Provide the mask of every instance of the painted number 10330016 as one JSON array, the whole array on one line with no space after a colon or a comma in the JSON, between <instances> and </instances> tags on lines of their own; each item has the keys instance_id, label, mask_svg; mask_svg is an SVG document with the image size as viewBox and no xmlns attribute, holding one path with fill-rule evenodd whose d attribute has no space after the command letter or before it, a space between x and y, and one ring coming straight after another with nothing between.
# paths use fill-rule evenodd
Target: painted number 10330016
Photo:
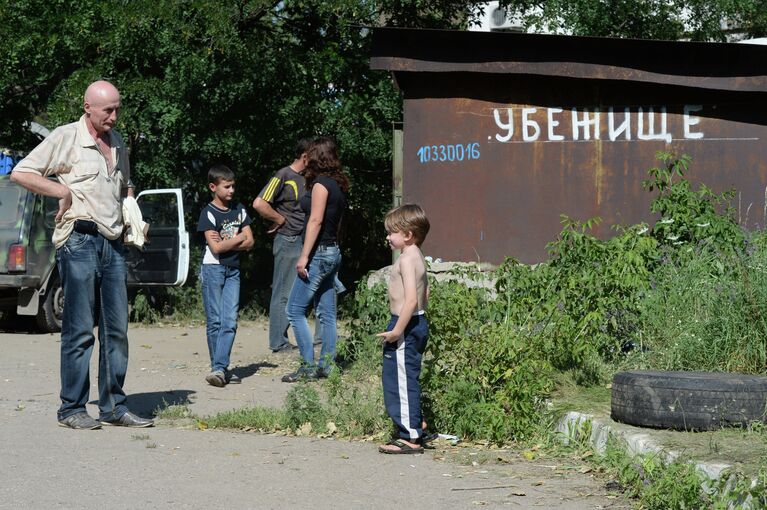
<instances>
[{"instance_id":1,"label":"painted number 10330016","mask_svg":"<svg viewBox=\"0 0 767 510\"><path fill-rule=\"evenodd\" d=\"M458 144L424 145L418 149L417 154L420 163L439 162L451 162L469 160L476 160L480 158L480 146L478 142L471 142L473 143Z\"/></svg>"}]
</instances>

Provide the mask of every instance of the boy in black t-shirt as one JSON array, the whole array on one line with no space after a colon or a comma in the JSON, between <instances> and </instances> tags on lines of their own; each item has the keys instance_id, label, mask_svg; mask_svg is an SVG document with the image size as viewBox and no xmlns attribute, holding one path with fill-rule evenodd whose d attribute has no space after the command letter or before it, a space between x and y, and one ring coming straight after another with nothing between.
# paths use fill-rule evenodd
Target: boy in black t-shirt
<instances>
[{"instance_id":1,"label":"boy in black t-shirt","mask_svg":"<svg viewBox=\"0 0 767 510\"><path fill-rule=\"evenodd\" d=\"M211 168L208 173L209 187L213 194L213 200L202 209L197 230L204 233L206 244L200 271L200 276L206 319L207 340L212 370L205 380L210 384L217 387L222 387L229 383L240 383L239 378L228 371L231 351L236 333L240 286L239 252L251 249L255 243L250 226L251 220L244 207L238 203L232 206L231 202L234 192L235 175L229 168L223 165L218 165Z\"/></svg>"}]
</instances>

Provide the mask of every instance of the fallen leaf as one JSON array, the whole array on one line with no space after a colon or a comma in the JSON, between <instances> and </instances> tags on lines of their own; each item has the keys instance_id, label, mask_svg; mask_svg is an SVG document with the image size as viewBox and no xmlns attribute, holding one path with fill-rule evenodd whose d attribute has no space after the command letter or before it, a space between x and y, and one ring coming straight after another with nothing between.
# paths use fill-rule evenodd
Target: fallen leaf
<instances>
[{"instance_id":1,"label":"fallen leaf","mask_svg":"<svg viewBox=\"0 0 767 510\"><path fill-rule=\"evenodd\" d=\"M300 432L302 436L303 435L308 435L310 434L312 430L312 426L311 422L307 422L302 425L301 426L297 432Z\"/></svg>"},{"instance_id":2,"label":"fallen leaf","mask_svg":"<svg viewBox=\"0 0 767 510\"><path fill-rule=\"evenodd\" d=\"M332 422L327 422L326 427L328 434L332 435L337 431L337 427L335 423L331 421Z\"/></svg>"},{"instance_id":3,"label":"fallen leaf","mask_svg":"<svg viewBox=\"0 0 767 510\"><path fill-rule=\"evenodd\" d=\"M205 422L201 420L198 420L197 422L197 426L199 430L204 430L208 429L208 424Z\"/></svg>"},{"instance_id":4,"label":"fallen leaf","mask_svg":"<svg viewBox=\"0 0 767 510\"><path fill-rule=\"evenodd\" d=\"M588 473L592 471L592 468L588 466L584 466L580 468L579 472L582 473Z\"/></svg>"},{"instance_id":5,"label":"fallen leaf","mask_svg":"<svg viewBox=\"0 0 767 510\"><path fill-rule=\"evenodd\" d=\"M531 451L527 450L523 452L522 455L526 460L530 461L534 459L535 457L535 453Z\"/></svg>"},{"instance_id":6,"label":"fallen leaf","mask_svg":"<svg viewBox=\"0 0 767 510\"><path fill-rule=\"evenodd\" d=\"M512 496L526 496L526 493L522 491L514 491L509 494Z\"/></svg>"},{"instance_id":7,"label":"fallen leaf","mask_svg":"<svg viewBox=\"0 0 767 510\"><path fill-rule=\"evenodd\" d=\"M152 349L152 346L148 344L141 344L141 347L147 349Z\"/></svg>"}]
</instances>

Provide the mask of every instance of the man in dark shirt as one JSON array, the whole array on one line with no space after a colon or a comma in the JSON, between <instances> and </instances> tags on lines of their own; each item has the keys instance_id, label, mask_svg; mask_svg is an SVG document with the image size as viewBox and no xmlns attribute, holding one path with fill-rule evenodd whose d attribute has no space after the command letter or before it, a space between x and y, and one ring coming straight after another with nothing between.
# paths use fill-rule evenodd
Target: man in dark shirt
<instances>
[{"instance_id":1,"label":"man in dark shirt","mask_svg":"<svg viewBox=\"0 0 767 510\"><path fill-rule=\"evenodd\" d=\"M294 154L294 161L288 166L281 169L272 177L253 202L254 209L271 224L267 232L275 235L273 245L274 266L269 316L270 320L269 337L269 347L274 352L293 349L292 345L288 342L287 331L289 324L285 311L288 297L296 276L295 267L302 248L302 233L304 222L304 214L299 205L299 200L304 193L305 183L303 173L306 163L306 155L312 143L310 139L304 138L297 143Z\"/></svg>"}]
</instances>

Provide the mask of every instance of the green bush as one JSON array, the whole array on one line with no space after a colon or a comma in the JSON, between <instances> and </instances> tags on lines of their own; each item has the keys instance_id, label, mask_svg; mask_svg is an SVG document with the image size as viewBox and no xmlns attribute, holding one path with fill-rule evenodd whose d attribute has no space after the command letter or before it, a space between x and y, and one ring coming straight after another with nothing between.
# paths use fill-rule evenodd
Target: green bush
<instances>
[{"instance_id":1,"label":"green bush","mask_svg":"<svg viewBox=\"0 0 767 510\"><path fill-rule=\"evenodd\" d=\"M327 390L328 412L329 419L335 423L340 434L349 437L358 437L369 436L383 433L391 426L391 422L386 414L383 401L383 394L380 376L380 368L370 370L370 364L359 363L349 369L341 376L340 370L334 371L323 386Z\"/></svg>"},{"instance_id":2,"label":"green bush","mask_svg":"<svg viewBox=\"0 0 767 510\"><path fill-rule=\"evenodd\" d=\"M654 225L652 233L661 245L687 248L674 253L688 253L691 248L708 248L718 253L733 254L740 253L744 246L744 231L738 224L730 203L735 194L733 189L717 195L702 183L696 192L692 190L689 182L684 176L692 159L686 155L678 157L672 153L660 151L656 155L663 165L649 169L651 178L643 182L643 187L651 192L657 190L657 195L651 205L651 212L659 214L661 218Z\"/></svg>"},{"instance_id":3,"label":"green bush","mask_svg":"<svg viewBox=\"0 0 767 510\"><path fill-rule=\"evenodd\" d=\"M324 430L327 420L327 411L321 400L320 396L315 387L308 383L299 382L292 387L287 394L284 408L285 414L285 426L294 430L299 428L306 423L311 423L313 431Z\"/></svg>"},{"instance_id":4,"label":"green bush","mask_svg":"<svg viewBox=\"0 0 767 510\"><path fill-rule=\"evenodd\" d=\"M638 498L643 509L654 510L696 509L709 507L710 500L703 488L704 477L697 472L693 464L680 461L667 463L656 454L630 456L626 451L626 447L617 440L609 438L604 453L596 456L594 460L599 467L616 478L628 496Z\"/></svg>"},{"instance_id":5,"label":"green bush","mask_svg":"<svg viewBox=\"0 0 767 510\"><path fill-rule=\"evenodd\" d=\"M350 307L350 319L348 327L348 335L339 339L337 351L339 364L343 366L349 366L358 361L366 364L371 370L380 365L381 344L374 335L385 330L391 316L388 301L386 284L378 283L368 288L367 281L369 275L358 283Z\"/></svg>"},{"instance_id":6,"label":"green bush","mask_svg":"<svg viewBox=\"0 0 767 510\"><path fill-rule=\"evenodd\" d=\"M563 229L558 238L549 245L551 260L532 268L510 259L498 268L496 288L500 297L495 303L495 317L514 324L540 339L539 344L545 356L557 370L573 370L577 379L585 383L597 383L603 376L603 361L613 360L634 336L637 328L639 303L650 282L651 271L657 260L657 242L646 233L647 228L642 225L620 229L620 234L606 241L600 240L587 233L599 220L593 219L583 223L563 217Z\"/></svg>"},{"instance_id":7,"label":"green bush","mask_svg":"<svg viewBox=\"0 0 767 510\"><path fill-rule=\"evenodd\" d=\"M428 350L431 356L424 363L423 387L430 416L437 428L469 438L487 439L500 444L530 436L538 425L545 398L552 388L550 365L542 356L541 351L532 339L516 328L505 324L488 324L479 328L475 333L461 336L447 342L436 342L437 349Z\"/></svg>"},{"instance_id":8,"label":"green bush","mask_svg":"<svg viewBox=\"0 0 767 510\"><path fill-rule=\"evenodd\" d=\"M533 435L543 418L543 401L552 389L555 371L569 373L580 385L604 382L617 369L630 367L662 369L764 371L767 359L767 235L747 236L737 223L729 204L732 193L715 194L703 185L695 192L685 178L690 159L658 152L661 165L652 169L644 187L656 194L650 209L661 217L655 224L615 227L616 235L604 241L588 233L600 220L596 218L583 222L563 217L561 234L549 245L550 260L530 267L508 258L494 273L495 289L466 284L487 276L462 269L455 272L453 281L437 281L430 276L429 341L424 358L422 378L424 412L433 429L500 443ZM390 317L384 284L369 287L361 282L353 299L349 334L339 347L345 372L342 383L329 383L332 414L351 424L350 433L370 433L387 421L379 411L381 346L373 334L383 330Z\"/></svg>"},{"instance_id":9,"label":"green bush","mask_svg":"<svg viewBox=\"0 0 767 510\"><path fill-rule=\"evenodd\" d=\"M767 365L767 346L764 341L767 335L767 251L757 249L753 252L725 257L704 251L691 254L683 260L668 259L655 271L653 288L641 304L641 342L644 349L627 358L626 363L641 368L649 367L667 370L693 370L762 373Z\"/></svg>"}]
</instances>

